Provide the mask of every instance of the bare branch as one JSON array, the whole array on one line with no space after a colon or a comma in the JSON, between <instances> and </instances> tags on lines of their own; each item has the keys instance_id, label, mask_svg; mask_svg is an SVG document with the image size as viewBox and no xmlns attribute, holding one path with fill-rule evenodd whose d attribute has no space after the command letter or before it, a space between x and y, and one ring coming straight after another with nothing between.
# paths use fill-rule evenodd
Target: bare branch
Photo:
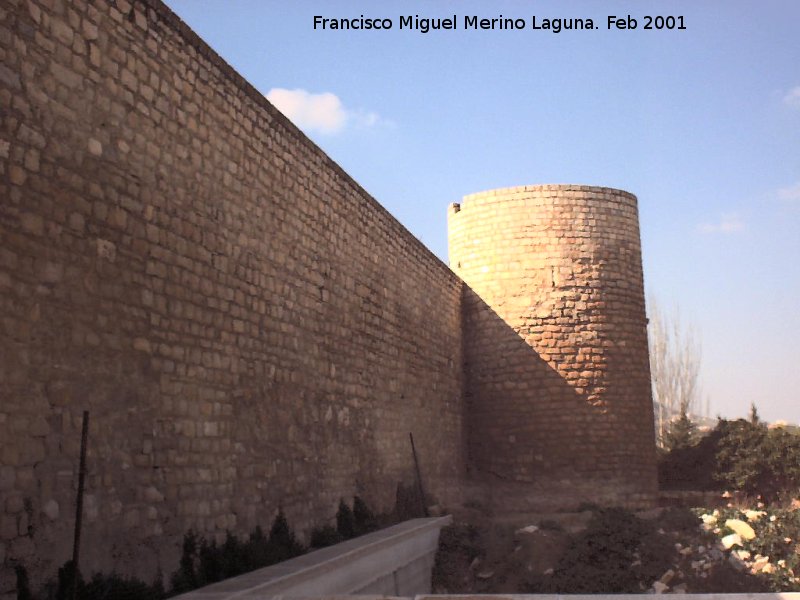
<instances>
[{"instance_id":1,"label":"bare branch","mask_svg":"<svg viewBox=\"0 0 800 600\"><path fill-rule=\"evenodd\" d=\"M694 328L683 323L677 310L668 315L662 310L655 298L651 296L648 301L649 309L648 335L657 443L661 446L671 421L679 416L682 412L699 414L701 410L699 378L701 360L701 344Z\"/></svg>"}]
</instances>

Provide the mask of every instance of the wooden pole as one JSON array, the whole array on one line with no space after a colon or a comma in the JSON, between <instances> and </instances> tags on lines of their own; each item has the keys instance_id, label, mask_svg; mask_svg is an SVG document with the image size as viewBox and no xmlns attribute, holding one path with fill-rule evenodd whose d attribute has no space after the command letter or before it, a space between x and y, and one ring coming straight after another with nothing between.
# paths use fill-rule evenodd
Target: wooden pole
<instances>
[{"instance_id":1,"label":"wooden pole","mask_svg":"<svg viewBox=\"0 0 800 600\"><path fill-rule=\"evenodd\" d=\"M83 411L81 442L80 452L79 475L76 505L76 511L72 560L73 573L72 586L72 600L77 600L78 569L81 531L82 521L82 512L86 465L86 452L88 437L89 411Z\"/></svg>"},{"instance_id":2,"label":"wooden pole","mask_svg":"<svg viewBox=\"0 0 800 600\"><path fill-rule=\"evenodd\" d=\"M420 469L414 443L413 434L409 431L409 435L415 467L418 490L423 513L425 517L428 517L429 515L425 500L425 496L423 486Z\"/></svg>"}]
</instances>

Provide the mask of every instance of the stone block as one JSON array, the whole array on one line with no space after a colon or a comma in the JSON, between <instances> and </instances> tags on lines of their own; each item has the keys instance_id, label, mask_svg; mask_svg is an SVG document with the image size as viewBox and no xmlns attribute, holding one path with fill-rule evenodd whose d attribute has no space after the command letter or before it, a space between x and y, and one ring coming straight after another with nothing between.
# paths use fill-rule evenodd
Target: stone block
<instances>
[{"instance_id":1,"label":"stone block","mask_svg":"<svg viewBox=\"0 0 800 600\"><path fill-rule=\"evenodd\" d=\"M36 548L32 538L25 536L27 537L18 537L10 542L8 553L18 559L26 559L36 555Z\"/></svg>"},{"instance_id":2,"label":"stone block","mask_svg":"<svg viewBox=\"0 0 800 600\"><path fill-rule=\"evenodd\" d=\"M27 180L27 174L21 166L17 165L8 165L8 172L9 178L12 184L19 186L24 185Z\"/></svg>"},{"instance_id":3,"label":"stone block","mask_svg":"<svg viewBox=\"0 0 800 600\"><path fill-rule=\"evenodd\" d=\"M60 507L57 501L53 499L49 499L43 504L42 508L42 512L49 520L53 521L58 519L60 515Z\"/></svg>"},{"instance_id":4,"label":"stone block","mask_svg":"<svg viewBox=\"0 0 800 600\"><path fill-rule=\"evenodd\" d=\"M93 138L89 138L87 144L87 148L90 154L97 156L101 156L103 152L103 148L101 142Z\"/></svg>"},{"instance_id":5,"label":"stone block","mask_svg":"<svg viewBox=\"0 0 800 600\"><path fill-rule=\"evenodd\" d=\"M23 498L21 494L11 494L6 498L5 505L5 512L12 515L18 513L22 512L24 508L24 503Z\"/></svg>"},{"instance_id":6,"label":"stone block","mask_svg":"<svg viewBox=\"0 0 800 600\"><path fill-rule=\"evenodd\" d=\"M50 71L55 79L55 80L69 88L78 88L83 82L83 78L81 74L56 62L52 62L50 65Z\"/></svg>"},{"instance_id":7,"label":"stone block","mask_svg":"<svg viewBox=\"0 0 800 600\"><path fill-rule=\"evenodd\" d=\"M11 515L5 514L0 517L0 539L7 540L13 540L17 535L17 515Z\"/></svg>"}]
</instances>

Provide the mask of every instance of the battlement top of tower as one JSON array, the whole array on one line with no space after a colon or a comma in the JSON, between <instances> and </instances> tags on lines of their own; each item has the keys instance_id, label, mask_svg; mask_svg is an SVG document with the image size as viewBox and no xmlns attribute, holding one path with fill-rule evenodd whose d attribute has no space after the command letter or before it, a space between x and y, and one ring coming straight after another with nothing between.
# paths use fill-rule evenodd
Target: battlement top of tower
<instances>
[{"instance_id":1,"label":"battlement top of tower","mask_svg":"<svg viewBox=\"0 0 800 600\"><path fill-rule=\"evenodd\" d=\"M635 205L638 198L633 194L624 190L601 186L594 186L575 184L540 184L538 185L527 185L493 189L475 193L464 196L460 203L455 203L450 207L459 207L452 211L457 213L465 202L471 205L504 201L515 197L522 198L530 194L546 197L550 196L568 198L573 197L578 198L585 195L618 201L623 200Z\"/></svg>"}]
</instances>

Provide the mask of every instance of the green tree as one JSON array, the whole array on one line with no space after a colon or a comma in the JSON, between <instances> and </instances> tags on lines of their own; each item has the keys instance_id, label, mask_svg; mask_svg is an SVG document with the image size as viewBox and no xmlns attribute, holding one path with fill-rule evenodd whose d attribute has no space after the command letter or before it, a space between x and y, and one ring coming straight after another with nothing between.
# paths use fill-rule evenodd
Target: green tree
<instances>
[{"instance_id":1,"label":"green tree","mask_svg":"<svg viewBox=\"0 0 800 600\"><path fill-rule=\"evenodd\" d=\"M694 445L697 439L697 428L695 424L689 417L685 407L681 407L680 417L672 422L663 437L663 445L665 450L672 451L681 448L686 448Z\"/></svg>"},{"instance_id":2,"label":"green tree","mask_svg":"<svg viewBox=\"0 0 800 600\"><path fill-rule=\"evenodd\" d=\"M341 537L345 540L355 537L355 521L352 509L349 506L343 499L340 499L340 503L336 515L337 531Z\"/></svg>"},{"instance_id":3,"label":"green tree","mask_svg":"<svg viewBox=\"0 0 800 600\"><path fill-rule=\"evenodd\" d=\"M751 403L750 414L749 419L750 423L755 425L761 422L756 406L754 402Z\"/></svg>"},{"instance_id":4,"label":"green tree","mask_svg":"<svg viewBox=\"0 0 800 600\"><path fill-rule=\"evenodd\" d=\"M375 530L377 527L376 519L374 514L365 502L360 496L356 495L353 501L353 512L355 531L356 535L361 535Z\"/></svg>"},{"instance_id":5,"label":"green tree","mask_svg":"<svg viewBox=\"0 0 800 600\"><path fill-rule=\"evenodd\" d=\"M274 520L270 530L268 545L269 547L269 555L268 559L270 564L283 561L301 554L304 552L302 545L298 542L293 531L290 527L282 509L280 509Z\"/></svg>"},{"instance_id":6,"label":"green tree","mask_svg":"<svg viewBox=\"0 0 800 600\"><path fill-rule=\"evenodd\" d=\"M717 452L718 470L716 478L723 483L751 495L761 495L766 501L773 501L783 492L793 492L800 488L800 437L794 435L782 428L770 429L759 419L753 422L751 413L751 420L723 421L718 425L722 430Z\"/></svg>"}]
</instances>

